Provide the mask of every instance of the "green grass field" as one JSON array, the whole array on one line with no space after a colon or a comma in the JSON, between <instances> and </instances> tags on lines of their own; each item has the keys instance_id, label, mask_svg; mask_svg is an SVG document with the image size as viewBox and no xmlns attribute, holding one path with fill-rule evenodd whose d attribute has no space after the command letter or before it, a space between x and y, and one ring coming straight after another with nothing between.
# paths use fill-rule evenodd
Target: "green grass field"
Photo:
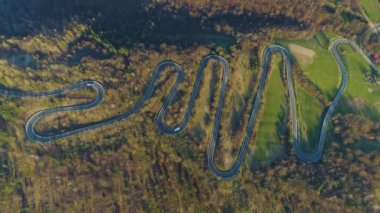
<instances>
[{"instance_id":1,"label":"green grass field","mask_svg":"<svg viewBox=\"0 0 380 213\"><path fill-rule=\"evenodd\" d=\"M353 108L349 106L341 104L339 105L342 110L350 110L376 120L380 120L380 87L374 84L367 83L365 80L365 73L370 72L371 69L367 62L362 58L360 54L354 51L351 47L347 46L343 46L339 49L341 54L348 71L348 84L346 90L344 94L344 98L348 100L348 103L352 103L356 102L357 107ZM348 106L351 109L347 109Z\"/></svg>"},{"instance_id":2,"label":"green grass field","mask_svg":"<svg viewBox=\"0 0 380 213\"><path fill-rule=\"evenodd\" d=\"M304 63L301 61L297 61L296 57L293 57L294 62L300 66L306 76L321 90L323 95L332 100L338 89L341 79L341 74L335 59L331 52L328 48L330 43L334 36L323 33L319 33L309 40L278 40L277 42L284 47L288 47L289 44L296 44L309 49L315 52L314 60L310 63ZM295 81L295 86L297 103L297 114L300 139L303 145L304 151L312 151L319 139L321 120L324 116L323 112L324 108L308 91L299 85L299 82Z\"/></svg>"},{"instance_id":3,"label":"green grass field","mask_svg":"<svg viewBox=\"0 0 380 213\"><path fill-rule=\"evenodd\" d=\"M370 67L360 54L356 52L349 46L342 46L340 51L347 67L349 79L347 87L342 100L338 107L337 112L349 112L358 113L380 122L380 85L369 84L365 80L365 73L370 71ZM329 45L335 36L322 33L318 33L311 40L277 40L277 43L285 47L291 44L296 44L314 51L315 53L314 60L310 63L304 63L293 56L294 62L298 64L304 72L307 77L321 90L323 95L332 100L337 91L341 81L341 74L336 60L329 49ZM268 159L278 150L280 150L279 144L273 141L278 141L278 137L276 129L282 105L286 104L283 94L283 87L279 88L281 80L277 65L268 82L270 86L265 94L265 100L264 113L262 119L259 124L255 147L255 158L257 161ZM321 121L324 115L324 107L304 88L295 80L296 97L297 101L297 111L300 139L303 144L304 151L312 151L319 139ZM278 59L275 59L273 64L278 63Z\"/></svg>"},{"instance_id":4,"label":"green grass field","mask_svg":"<svg viewBox=\"0 0 380 213\"><path fill-rule=\"evenodd\" d=\"M294 56L293 58L301 68L304 72L307 77L319 88L320 88L323 94L332 99L336 92L337 91L341 76L335 59L331 52L328 49L329 44L332 37L322 33L320 33L315 35L312 39L308 40L297 40L293 41L285 40L281 40L277 41L283 46L286 47L290 44L297 44L304 47L314 51L315 53L315 57L313 63L309 64L302 63L302 61L298 61Z\"/></svg>"},{"instance_id":5,"label":"green grass field","mask_svg":"<svg viewBox=\"0 0 380 213\"><path fill-rule=\"evenodd\" d=\"M281 74L281 62L282 60L280 56L274 54L272 61L272 68L264 93L264 103L262 106L263 113L259 122L258 125L257 135L254 147L255 150L254 155L254 160L261 162L267 162L272 160L280 153L281 149L280 139L278 133L278 126L281 125L281 120L282 108L286 106L286 101L285 96L286 92L282 81Z\"/></svg>"},{"instance_id":6,"label":"green grass field","mask_svg":"<svg viewBox=\"0 0 380 213\"><path fill-rule=\"evenodd\" d=\"M380 4L378 0L359 0L359 1L362 6L364 10L371 20L376 21L374 22L380 21Z\"/></svg>"},{"instance_id":7,"label":"green grass field","mask_svg":"<svg viewBox=\"0 0 380 213\"><path fill-rule=\"evenodd\" d=\"M302 144L305 151L313 152L316 144L318 143L320 131L320 125L323 113L324 107L316 100L310 95L308 91L296 84L295 89L296 87L297 105L297 115L299 131L300 140Z\"/></svg>"},{"instance_id":8,"label":"green grass field","mask_svg":"<svg viewBox=\"0 0 380 213\"><path fill-rule=\"evenodd\" d=\"M347 88L344 94L345 101L338 105L340 111L345 112L351 112L365 116L370 119L379 122L380 120L380 86L378 85L370 84L365 81L365 73L370 71L370 67L360 54L356 52L351 48L347 46L342 46L340 50L343 57L344 62L347 67L349 79ZM365 152L376 151L380 151L380 146L378 142L361 140L356 142L351 146L354 148L359 149ZM358 102L358 100L362 100L360 104L362 108L353 109L350 105L350 103L354 102Z\"/></svg>"}]
</instances>

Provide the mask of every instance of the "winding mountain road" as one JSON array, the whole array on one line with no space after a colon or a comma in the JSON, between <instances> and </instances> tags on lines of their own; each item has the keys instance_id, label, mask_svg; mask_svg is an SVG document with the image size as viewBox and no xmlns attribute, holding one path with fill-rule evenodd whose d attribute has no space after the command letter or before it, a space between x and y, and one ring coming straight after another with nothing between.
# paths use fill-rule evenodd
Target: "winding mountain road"
<instances>
[{"instance_id":1,"label":"winding mountain road","mask_svg":"<svg viewBox=\"0 0 380 213\"><path fill-rule=\"evenodd\" d=\"M165 124L165 116L169 106L177 95L178 86L184 81L184 71L181 66L174 62L170 61L161 62L156 68L145 93L133 107L122 114L97 123L62 133L51 136L42 135L35 130L35 126L38 121L43 118L54 113L89 109L94 107L101 103L105 95L105 91L102 85L95 81L84 81L60 89L44 92L25 92L15 91L10 89L0 88L0 95L16 97L39 97L56 96L76 90L87 88L93 89L97 92L97 96L92 100L86 103L43 110L38 112L29 118L25 126L26 135L31 141L48 142L53 141L113 124L128 118L139 111L154 94L155 84L160 74L166 67L170 67L174 68L177 77L162 107L157 116L156 122L159 129L166 134L177 134L185 128L190 118L195 101L198 95L206 66L212 60L217 62L222 65L223 71L220 94L215 116L210 145L208 151L208 165L211 171L218 176L224 179L228 179L236 175L243 162L254 127L256 119L256 114L259 110L264 90L270 63L272 53L280 53L285 61L286 75L288 86L289 99L292 122L292 135L295 152L300 159L311 163L320 161L326 140L326 135L331 116L341 97L346 87L348 79L347 75L347 71L338 51L338 47L343 44L349 45L361 54L368 62L375 71L380 72L358 46L349 40L343 39L337 39L332 44L332 52L336 59L342 75L342 80L337 93L327 111L323 119L319 141L316 150L312 153L307 153L302 150L299 138L297 122L296 103L292 74L290 56L287 50L281 46L275 45L268 46L264 51L261 76L259 80L259 83L243 141L239 151L237 159L233 166L227 171L220 170L215 164L214 159L220 124L228 80L229 70L228 62L220 56L216 55L211 55L204 58L201 62L193 87L183 120L177 126L172 127Z\"/></svg>"}]
</instances>

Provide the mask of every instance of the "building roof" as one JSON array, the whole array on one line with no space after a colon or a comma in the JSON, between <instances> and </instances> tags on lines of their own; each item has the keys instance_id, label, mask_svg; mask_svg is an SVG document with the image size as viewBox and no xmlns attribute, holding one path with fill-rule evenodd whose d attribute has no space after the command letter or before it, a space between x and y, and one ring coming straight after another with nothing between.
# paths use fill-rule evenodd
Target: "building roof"
<instances>
[{"instance_id":1,"label":"building roof","mask_svg":"<svg viewBox=\"0 0 380 213\"><path fill-rule=\"evenodd\" d=\"M372 61L375 62L379 61L379 56L375 54L373 54L371 58Z\"/></svg>"}]
</instances>

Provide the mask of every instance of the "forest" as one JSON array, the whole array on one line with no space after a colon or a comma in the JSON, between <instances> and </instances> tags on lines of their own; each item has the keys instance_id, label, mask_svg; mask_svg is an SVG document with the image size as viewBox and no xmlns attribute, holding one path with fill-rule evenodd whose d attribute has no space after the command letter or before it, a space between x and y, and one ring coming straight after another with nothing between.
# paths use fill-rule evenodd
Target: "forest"
<instances>
[{"instance_id":1,"label":"forest","mask_svg":"<svg viewBox=\"0 0 380 213\"><path fill-rule=\"evenodd\" d=\"M178 135L163 135L156 126L155 119L175 79L172 70L168 68L160 77L154 95L139 113L117 124L49 143L40 143L27 140L24 127L29 117L43 109L76 104L91 100L95 95L93 90L80 90L57 97L31 98L15 98L0 96L0 212L333 212L374 212L380 208L380 109L378 103L379 86L366 84L363 75L370 70L348 46L340 50L350 73L350 85L332 119L322 160L314 165L299 160L294 154L283 60L279 55L273 56L268 82L275 87L266 87L255 127L244 162L238 174L231 180L222 180L212 174L207 165L207 152L210 141L221 81L221 66L211 62L207 67L190 121L185 130ZM54 89L88 79L96 80L104 85L106 92L104 101L97 107L89 110L58 113L44 118L36 127L39 132L49 135L67 131L116 116L131 108L143 94L156 66L162 61L173 60L184 68L186 76L179 89L180 95L170 107L166 119L167 124L174 125L182 120L200 62L206 55L217 54L227 59L231 71L223 110L215 161L220 169L227 170L233 165L243 138L261 74L262 56L265 47L271 44L278 44L288 48L293 55L292 65L299 111L302 141L306 150L312 149L319 138L320 121L336 92L339 81L339 69L328 47L335 38L343 37L358 43L367 53L380 54L380 37L368 27L368 22L359 0L262 0L248 1L154 0L132 1L110 0L65 0L0 0L0 86L25 91L42 91ZM291 51L290 44L302 45L315 52L315 57L307 63ZM334 73L331 78L324 77L330 73ZM310 104L307 109L302 103Z\"/></svg>"}]
</instances>

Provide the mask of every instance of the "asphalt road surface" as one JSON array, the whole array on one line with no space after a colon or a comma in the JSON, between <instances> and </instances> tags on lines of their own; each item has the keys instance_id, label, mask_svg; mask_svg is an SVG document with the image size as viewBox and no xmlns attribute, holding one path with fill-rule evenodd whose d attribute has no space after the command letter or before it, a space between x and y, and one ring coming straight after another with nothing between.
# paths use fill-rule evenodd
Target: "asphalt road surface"
<instances>
[{"instance_id":1,"label":"asphalt road surface","mask_svg":"<svg viewBox=\"0 0 380 213\"><path fill-rule=\"evenodd\" d=\"M290 55L286 49L277 45L272 45L267 47L263 54L262 72L260 78L256 94L243 141L236 161L232 167L228 170L222 170L217 167L214 160L219 131L220 124L228 80L229 70L228 62L220 56L216 55L209 55L202 60L197 74L183 120L178 125L173 127L166 125L165 120L165 116L168 108L178 94L178 86L184 81L184 71L181 66L174 62L170 61L161 62L156 68L144 94L132 108L120 115L87 126L50 136L40 134L35 130L35 126L38 121L44 117L59 112L83 110L89 109L95 107L101 103L105 95L105 91L102 85L95 81L85 81L52 91L42 92L22 92L4 88L0 88L0 95L16 97L39 97L56 96L76 90L87 88L91 88L97 92L97 96L92 100L86 103L43 110L38 112L29 118L25 126L26 135L31 141L49 142L113 124L128 118L139 111L154 94L157 79L159 78L160 73L168 67L174 68L177 77L162 107L157 116L156 122L159 129L166 134L177 134L185 128L191 116L192 110L200 88L206 66L210 61L214 61L220 64L223 68L223 72L218 104L216 111L212 133L211 140L208 151L208 165L211 171L216 175L224 179L228 179L236 175L243 162L254 127L256 119L256 114L259 110L268 73L272 53L278 53L282 55L285 65L290 107L292 119L292 135L295 152L300 159L311 163L319 161L321 159L326 139L326 135L331 117L346 87L348 79L346 68L339 54L338 47L344 44L350 46L361 54L368 62L375 71L380 72L358 46L349 40L343 39L337 39L332 44L332 52L336 59L342 75L342 80L337 93L323 118L319 141L315 150L311 153L304 152L300 143L297 124L296 101L292 75Z\"/></svg>"}]
</instances>

